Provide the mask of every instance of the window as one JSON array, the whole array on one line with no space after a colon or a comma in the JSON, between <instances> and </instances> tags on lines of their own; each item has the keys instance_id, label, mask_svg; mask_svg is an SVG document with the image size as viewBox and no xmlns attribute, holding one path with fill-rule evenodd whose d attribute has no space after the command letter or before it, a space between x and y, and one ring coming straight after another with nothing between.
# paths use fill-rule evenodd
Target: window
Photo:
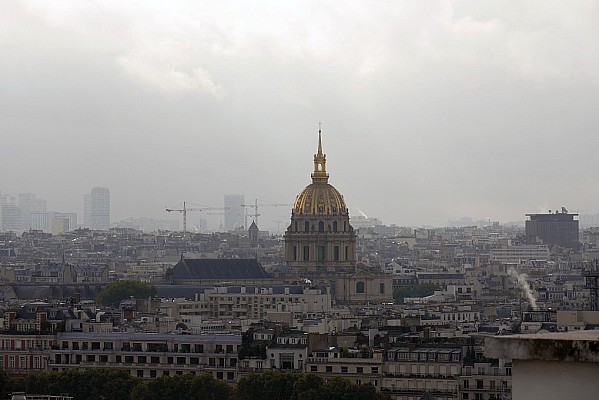
<instances>
[{"instance_id":1,"label":"window","mask_svg":"<svg viewBox=\"0 0 599 400\"><path fill-rule=\"evenodd\" d=\"M321 231L321 233L325 231L325 226L323 221L319 221L319 227L318 229L320 233Z\"/></svg>"},{"instance_id":2,"label":"window","mask_svg":"<svg viewBox=\"0 0 599 400\"><path fill-rule=\"evenodd\" d=\"M379 368L377 367L371 367L371 373L374 374L378 374L379 370Z\"/></svg>"},{"instance_id":3,"label":"window","mask_svg":"<svg viewBox=\"0 0 599 400\"><path fill-rule=\"evenodd\" d=\"M333 227L332 225L333 232L337 232L338 227L337 226L337 221L333 221Z\"/></svg>"},{"instance_id":4,"label":"window","mask_svg":"<svg viewBox=\"0 0 599 400\"><path fill-rule=\"evenodd\" d=\"M143 372L145 371L142 370L137 370L137 377L143 378L144 374Z\"/></svg>"},{"instance_id":5,"label":"window","mask_svg":"<svg viewBox=\"0 0 599 400\"><path fill-rule=\"evenodd\" d=\"M155 378L157 375L157 374L156 370L150 370L150 376L151 378Z\"/></svg>"},{"instance_id":6,"label":"window","mask_svg":"<svg viewBox=\"0 0 599 400\"><path fill-rule=\"evenodd\" d=\"M334 246L333 251L333 260L335 261L339 261L339 246Z\"/></svg>"},{"instance_id":7,"label":"window","mask_svg":"<svg viewBox=\"0 0 599 400\"><path fill-rule=\"evenodd\" d=\"M313 365L311 366L310 367L310 372L316 372L318 371L318 367L314 365Z\"/></svg>"},{"instance_id":8,"label":"window","mask_svg":"<svg viewBox=\"0 0 599 400\"><path fill-rule=\"evenodd\" d=\"M297 246L293 246L293 260L296 261L297 261Z\"/></svg>"},{"instance_id":9,"label":"window","mask_svg":"<svg viewBox=\"0 0 599 400\"><path fill-rule=\"evenodd\" d=\"M476 388L479 389L483 389L483 384L484 386L483 380L481 380L477 379L476 382Z\"/></svg>"},{"instance_id":10,"label":"window","mask_svg":"<svg viewBox=\"0 0 599 400\"><path fill-rule=\"evenodd\" d=\"M310 228L309 223L307 220L304 225L304 230L306 233L309 232L310 229L308 228Z\"/></svg>"},{"instance_id":11,"label":"window","mask_svg":"<svg viewBox=\"0 0 599 400\"><path fill-rule=\"evenodd\" d=\"M334 372L332 370L332 366L326 366L326 372L330 373Z\"/></svg>"},{"instance_id":12,"label":"window","mask_svg":"<svg viewBox=\"0 0 599 400\"><path fill-rule=\"evenodd\" d=\"M469 380L464 380L463 384L463 388L468 389L469 387Z\"/></svg>"},{"instance_id":13,"label":"window","mask_svg":"<svg viewBox=\"0 0 599 400\"><path fill-rule=\"evenodd\" d=\"M361 374L363 373L363 367L356 367L356 373Z\"/></svg>"},{"instance_id":14,"label":"window","mask_svg":"<svg viewBox=\"0 0 599 400\"><path fill-rule=\"evenodd\" d=\"M303 260L305 261L309 261L309 246L304 246L303 249Z\"/></svg>"},{"instance_id":15,"label":"window","mask_svg":"<svg viewBox=\"0 0 599 400\"><path fill-rule=\"evenodd\" d=\"M365 293L365 283L362 281L360 281L356 283L356 293L361 294Z\"/></svg>"},{"instance_id":16,"label":"window","mask_svg":"<svg viewBox=\"0 0 599 400\"><path fill-rule=\"evenodd\" d=\"M342 366L341 368L341 372L344 373L348 373L348 367L346 366Z\"/></svg>"},{"instance_id":17,"label":"window","mask_svg":"<svg viewBox=\"0 0 599 400\"><path fill-rule=\"evenodd\" d=\"M379 288L380 294L384 294L385 292L385 286L384 282L381 282L379 286Z\"/></svg>"},{"instance_id":18,"label":"window","mask_svg":"<svg viewBox=\"0 0 599 400\"><path fill-rule=\"evenodd\" d=\"M317 246L317 251L318 261L324 261L325 259L325 247L323 246Z\"/></svg>"}]
</instances>

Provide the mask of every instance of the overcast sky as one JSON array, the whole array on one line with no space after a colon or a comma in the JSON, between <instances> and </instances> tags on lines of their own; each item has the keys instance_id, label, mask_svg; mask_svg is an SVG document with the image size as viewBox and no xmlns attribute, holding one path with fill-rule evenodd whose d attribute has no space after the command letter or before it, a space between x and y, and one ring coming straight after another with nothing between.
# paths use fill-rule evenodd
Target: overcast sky
<instances>
[{"instance_id":1,"label":"overcast sky","mask_svg":"<svg viewBox=\"0 0 599 400\"><path fill-rule=\"evenodd\" d=\"M524 219L524 214L562 207L587 213L599 212L599 3L595 1L238 1L44 1L3 0L0 11L0 191L14 195L30 191L47 200L50 210L82 212L82 195L95 186L109 186L112 198L112 221L139 216L172 219L163 209L186 201L222 208L224 193L239 193L271 203L290 203L310 180L319 120L323 125L323 144L331 183L342 192L353 215L356 207L386 223L412 226L445 225L448 220L467 216L504 222ZM262 223L267 229L277 217L288 221L290 206Z\"/></svg>"}]
</instances>

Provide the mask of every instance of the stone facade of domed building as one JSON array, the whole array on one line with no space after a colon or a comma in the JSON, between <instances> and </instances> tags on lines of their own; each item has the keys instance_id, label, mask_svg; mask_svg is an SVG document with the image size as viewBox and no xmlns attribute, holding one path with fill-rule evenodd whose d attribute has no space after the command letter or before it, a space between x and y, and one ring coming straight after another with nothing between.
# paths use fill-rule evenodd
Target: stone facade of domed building
<instances>
[{"instance_id":1,"label":"stone facade of domed building","mask_svg":"<svg viewBox=\"0 0 599 400\"><path fill-rule=\"evenodd\" d=\"M350 216L344 199L340 192L328 183L329 175L326 171L326 157L322 150L322 136L319 130L317 153L314 156L314 170L311 176L313 181L297 196L292 210L291 223L285 233L285 261L295 272L297 277L309 279L315 283L328 284L336 300L345 303L372 303L393 301L392 294L392 277L378 269L356 262L356 234L350 223Z\"/></svg>"}]
</instances>

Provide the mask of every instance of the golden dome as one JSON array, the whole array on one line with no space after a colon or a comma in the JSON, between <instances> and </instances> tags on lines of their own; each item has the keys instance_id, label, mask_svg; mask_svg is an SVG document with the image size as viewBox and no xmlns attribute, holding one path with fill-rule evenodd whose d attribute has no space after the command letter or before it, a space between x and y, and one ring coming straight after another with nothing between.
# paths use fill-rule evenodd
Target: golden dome
<instances>
[{"instance_id":1,"label":"golden dome","mask_svg":"<svg viewBox=\"0 0 599 400\"><path fill-rule=\"evenodd\" d=\"M293 207L293 214L330 215L347 215L348 211L342 195L333 186L328 183L328 179L329 175L326 171L326 156L322 151L321 132L319 129L318 151L314 156L314 171L312 174L312 184L308 185L297 197Z\"/></svg>"},{"instance_id":2,"label":"golden dome","mask_svg":"<svg viewBox=\"0 0 599 400\"><path fill-rule=\"evenodd\" d=\"M342 195L331 185L326 182L319 182L317 181L307 186L297 197L293 207L294 214L329 215L347 215L347 208Z\"/></svg>"}]
</instances>

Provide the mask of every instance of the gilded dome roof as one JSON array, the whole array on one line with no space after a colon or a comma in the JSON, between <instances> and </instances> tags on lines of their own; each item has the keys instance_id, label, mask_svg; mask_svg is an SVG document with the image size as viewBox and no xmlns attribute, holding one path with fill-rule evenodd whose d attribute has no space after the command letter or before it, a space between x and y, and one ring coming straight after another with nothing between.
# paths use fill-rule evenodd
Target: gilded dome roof
<instances>
[{"instance_id":1,"label":"gilded dome roof","mask_svg":"<svg viewBox=\"0 0 599 400\"><path fill-rule=\"evenodd\" d=\"M318 150L314 157L314 171L311 176L313 182L305 188L297 197L293 207L293 214L331 215L347 215L348 211L343 197L338 190L328 183L328 179L329 175L326 171L326 157L322 150L321 131L319 130Z\"/></svg>"},{"instance_id":2,"label":"gilded dome roof","mask_svg":"<svg viewBox=\"0 0 599 400\"><path fill-rule=\"evenodd\" d=\"M347 208L343 197L338 190L326 182L322 182L316 181L306 187L296 198L293 208L293 213L298 214L327 215L347 215Z\"/></svg>"}]
</instances>

